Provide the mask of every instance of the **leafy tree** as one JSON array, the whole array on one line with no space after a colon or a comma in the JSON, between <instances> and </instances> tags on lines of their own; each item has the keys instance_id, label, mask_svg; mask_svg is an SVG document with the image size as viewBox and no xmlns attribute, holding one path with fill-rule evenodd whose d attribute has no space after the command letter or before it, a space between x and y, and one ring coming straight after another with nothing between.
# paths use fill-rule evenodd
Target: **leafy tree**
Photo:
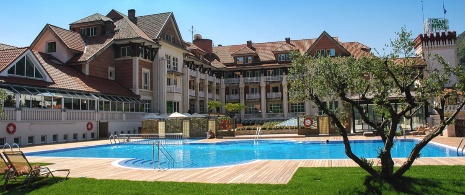
<instances>
[{"instance_id":1,"label":"leafy tree","mask_svg":"<svg viewBox=\"0 0 465 195\"><path fill-rule=\"evenodd\" d=\"M226 103L224 106L225 109L230 112L233 111L231 112L243 110L248 107L245 106L245 105L238 103Z\"/></svg>"},{"instance_id":2,"label":"leafy tree","mask_svg":"<svg viewBox=\"0 0 465 195\"><path fill-rule=\"evenodd\" d=\"M463 89L463 83L458 83L448 89L444 87L450 80L450 76L454 74L463 78L463 71L449 64L440 56L428 56L427 62L432 60L443 67L439 69L427 68L423 70L414 67L419 59L414 52L414 45L411 33L402 28L395 40L391 40L390 46L393 50L390 54L380 57L370 55L357 60L352 57L315 57L298 53L293 53L293 66L290 70L289 82L290 86L291 101L300 101L311 100L331 118L343 139L347 156L353 160L362 168L373 176L378 178L389 179L401 177L411 166L416 158L418 158L421 150L431 140L441 134L446 126L451 123L460 110L465 104L461 93L456 89ZM354 154L349 143L347 132L343 125L339 111L330 109L324 102L339 100L348 105L360 113L360 117L365 123L378 131L384 145L379 151L379 156L381 164L381 170L376 170L372 167L373 162ZM394 162L391 155L391 150L394 144L393 140L399 123L402 117L409 119L424 105L433 108L439 115L440 123L432 132L424 137L412 150L408 158L398 170L394 171ZM444 110L446 104L446 100L451 97L457 98L458 109L447 119ZM373 108L379 116L383 116L380 122L374 121L374 117L370 117L368 112L359 104L359 100L372 102ZM391 103L394 98L399 105L396 109Z\"/></svg>"},{"instance_id":3,"label":"leafy tree","mask_svg":"<svg viewBox=\"0 0 465 195\"><path fill-rule=\"evenodd\" d=\"M465 66L465 31L459 35L458 34L456 43L457 47L457 51L458 61L460 65Z\"/></svg>"},{"instance_id":4,"label":"leafy tree","mask_svg":"<svg viewBox=\"0 0 465 195\"><path fill-rule=\"evenodd\" d=\"M219 101L208 101L208 109L212 111L217 109L218 108L222 106L222 103Z\"/></svg>"}]
</instances>

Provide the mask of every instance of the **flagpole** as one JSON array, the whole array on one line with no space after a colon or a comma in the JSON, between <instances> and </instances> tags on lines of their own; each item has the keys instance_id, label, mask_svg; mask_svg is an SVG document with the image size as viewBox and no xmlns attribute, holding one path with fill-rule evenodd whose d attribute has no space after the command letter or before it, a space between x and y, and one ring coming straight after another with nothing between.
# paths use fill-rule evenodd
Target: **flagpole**
<instances>
[{"instance_id":1,"label":"flagpole","mask_svg":"<svg viewBox=\"0 0 465 195\"><path fill-rule=\"evenodd\" d=\"M444 0L443 1L443 8L444 18L445 20L445 16L446 12L444 4Z\"/></svg>"}]
</instances>

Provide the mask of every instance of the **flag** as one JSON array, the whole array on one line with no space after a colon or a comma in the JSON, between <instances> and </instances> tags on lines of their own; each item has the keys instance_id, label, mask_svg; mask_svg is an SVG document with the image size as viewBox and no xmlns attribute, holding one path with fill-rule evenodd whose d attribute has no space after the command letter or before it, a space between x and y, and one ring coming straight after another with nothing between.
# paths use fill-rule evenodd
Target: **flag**
<instances>
[{"instance_id":1,"label":"flag","mask_svg":"<svg viewBox=\"0 0 465 195\"><path fill-rule=\"evenodd\" d=\"M444 2L443 5L443 9L445 15L447 12L444 6Z\"/></svg>"}]
</instances>

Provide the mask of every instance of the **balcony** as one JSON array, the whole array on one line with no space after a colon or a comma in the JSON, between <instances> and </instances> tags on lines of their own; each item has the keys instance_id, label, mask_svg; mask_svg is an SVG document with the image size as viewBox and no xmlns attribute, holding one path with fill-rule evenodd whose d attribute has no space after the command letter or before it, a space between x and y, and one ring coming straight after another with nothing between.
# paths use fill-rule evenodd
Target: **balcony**
<instances>
[{"instance_id":1,"label":"balcony","mask_svg":"<svg viewBox=\"0 0 465 195\"><path fill-rule=\"evenodd\" d=\"M208 80L209 82L213 82L213 76L208 76Z\"/></svg>"},{"instance_id":2,"label":"balcony","mask_svg":"<svg viewBox=\"0 0 465 195\"><path fill-rule=\"evenodd\" d=\"M238 84L240 80L239 78L226 78L224 82L226 84Z\"/></svg>"},{"instance_id":3,"label":"balcony","mask_svg":"<svg viewBox=\"0 0 465 195\"><path fill-rule=\"evenodd\" d=\"M251 100L260 99L260 94L256 93L258 94L246 94L246 100Z\"/></svg>"},{"instance_id":4,"label":"balcony","mask_svg":"<svg viewBox=\"0 0 465 195\"><path fill-rule=\"evenodd\" d=\"M189 70L189 75L195 77L196 77L196 71L194 70Z\"/></svg>"},{"instance_id":5,"label":"balcony","mask_svg":"<svg viewBox=\"0 0 465 195\"><path fill-rule=\"evenodd\" d=\"M199 73L199 78L201 79L205 79L205 74L203 73Z\"/></svg>"},{"instance_id":6,"label":"balcony","mask_svg":"<svg viewBox=\"0 0 465 195\"><path fill-rule=\"evenodd\" d=\"M261 79L259 78L261 77L244 77L244 82L247 83L259 83Z\"/></svg>"},{"instance_id":7,"label":"balcony","mask_svg":"<svg viewBox=\"0 0 465 195\"><path fill-rule=\"evenodd\" d=\"M196 94L194 89L189 89L189 96L195 96Z\"/></svg>"},{"instance_id":8,"label":"balcony","mask_svg":"<svg viewBox=\"0 0 465 195\"><path fill-rule=\"evenodd\" d=\"M180 86L170 85L172 86L167 86L167 93L181 93L181 89L182 90Z\"/></svg>"},{"instance_id":9,"label":"balcony","mask_svg":"<svg viewBox=\"0 0 465 195\"><path fill-rule=\"evenodd\" d=\"M208 98L210 99L214 98L213 97L212 93L208 93Z\"/></svg>"},{"instance_id":10,"label":"balcony","mask_svg":"<svg viewBox=\"0 0 465 195\"><path fill-rule=\"evenodd\" d=\"M228 101L232 101L239 100L239 94L232 94L230 95L226 95L226 100Z\"/></svg>"},{"instance_id":11,"label":"balcony","mask_svg":"<svg viewBox=\"0 0 465 195\"><path fill-rule=\"evenodd\" d=\"M283 76L281 75L278 75L274 76L265 76L265 81L282 81Z\"/></svg>"},{"instance_id":12,"label":"balcony","mask_svg":"<svg viewBox=\"0 0 465 195\"><path fill-rule=\"evenodd\" d=\"M267 93L267 98L272 99L278 99L282 98L282 93L280 92L271 92Z\"/></svg>"},{"instance_id":13,"label":"balcony","mask_svg":"<svg viewBox=\"0 0 465 195\"><path fill-rule=\"evenodd\" d=\"M205 96L205 95L204 91L199 91L199 96L200 98L204 98Z\"/></svg>"},{"instance_id":14,"label":"balcony","mask_svg":"<svg viewBox=\"0 0 465 195\"><path fill-rule=\"evenodd\" d=\"M284 113L266 113L266 117L267 119L280 118L284 118Z\"/></svg>"}]
</instances>

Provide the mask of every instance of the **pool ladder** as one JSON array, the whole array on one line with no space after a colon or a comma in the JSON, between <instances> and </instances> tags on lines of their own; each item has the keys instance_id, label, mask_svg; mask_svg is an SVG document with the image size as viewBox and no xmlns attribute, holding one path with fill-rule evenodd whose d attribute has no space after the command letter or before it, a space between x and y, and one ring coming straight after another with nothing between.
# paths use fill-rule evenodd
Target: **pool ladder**
<instances>
[{"instance_id":1,"label":"pool ladder","mask_svg":"<svg viewBox=\"0 0 465 195\"><path fill-rule=\"evenodd\" d=\"M255 135L255 140L257 140L261 138L261 133L262 135L261 128L262 127L257 127Z\"/></svg>"},{"instance_id":2,"label":"pool ladder","mask_svg":"<svg viewBox=\"0 0 465 195\"><path fill-rule=\"evenodd\" d=\"M171 164L171 168L174 168L174 164L176 163L174 159L164 146L160 141L156 141L158 142L152 142L152 159L153 169L155 169L155 144L157 148L158 168L160 171L161 169L161 162L160 157L163 156L168 162L168 168L169 170Z\"/></svg>"},{"instance_id":3,"label":"pool ladder","mask_svg":"<svg viewBox=\"0 0 465 195\"><path fill-rule=\"evenodd\" d=\"M457 148L457 156L459 156L460 155L459 151L460 147L461 146L463 141L465 138L465 137L463 137L460 142ZM463 154L465 147L465 142L461 150L461 157L462 156L464 156L464 152Z\"/></svg>"},{"instance_id":4,"label":"pool ladder","mask_svg":"<svg viewBox=\"0 0 465 195\"><path fill-rule=\"evenodd\" d=\"M16 145L18 149L18 151L20 151L20 147L17 143L13 143L12 147L10 144L6 143L5 143L3 147L3 151L5 151L5 148L8 146L12 152L13 150L13 149Z\"/></svg>"},{"instance_id":5,"label":"pool ladder","mask_svg":"<svg viewBox=\"0 0 465 195\"><path fill-rule=\"evenodd\" d=\"M113 144L113 141L115 145L117 143L117 139L119 143L121 141L119 140L117 135L110 135L109 138L110 143Z\"/></svg>"}]
</instances>

